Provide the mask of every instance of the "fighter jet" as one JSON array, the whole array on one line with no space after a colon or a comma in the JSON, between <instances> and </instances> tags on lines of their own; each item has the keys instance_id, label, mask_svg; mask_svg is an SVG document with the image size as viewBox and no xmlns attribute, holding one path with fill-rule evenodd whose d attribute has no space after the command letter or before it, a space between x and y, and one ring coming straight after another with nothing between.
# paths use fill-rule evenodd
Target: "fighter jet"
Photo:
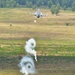
<instances>
[{"instance_id":1,"label":"fighter jet","mask_svg":"<svg viewBox=\"0 0 75 75\"><path fill-rule=\"evenodd\" d=\"M32 14L38 18L40 18L46 16L46 14L42 14L42 13L39 8L35 13L30 13Z\"/></svg>"}]
</instances>

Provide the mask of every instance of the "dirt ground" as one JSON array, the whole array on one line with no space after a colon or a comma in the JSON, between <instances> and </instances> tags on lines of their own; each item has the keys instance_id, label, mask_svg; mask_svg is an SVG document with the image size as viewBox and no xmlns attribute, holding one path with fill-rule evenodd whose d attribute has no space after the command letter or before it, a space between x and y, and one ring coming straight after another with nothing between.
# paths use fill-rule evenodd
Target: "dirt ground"
<instances>
[{"instance_id":1,"label":"dirt ground","mask_svg":"<svg viewBox=\"0 0 75 75\"><path fill-rule=\"evenodd\" d=\"M35 75L75 75L75 57L66 56L68 57L62 56L38 56L38 61L36 62L35 60L35 65L37 70L37 74ZM23 75L18 71L20 70L18 66L19 63L21 59L21 56L14 57L16 56L12 57L13 56L9 57L0 57L0 72L1 74L0 75L14 75L12 74L17 75Z\"/></svg>"}]
</instances>

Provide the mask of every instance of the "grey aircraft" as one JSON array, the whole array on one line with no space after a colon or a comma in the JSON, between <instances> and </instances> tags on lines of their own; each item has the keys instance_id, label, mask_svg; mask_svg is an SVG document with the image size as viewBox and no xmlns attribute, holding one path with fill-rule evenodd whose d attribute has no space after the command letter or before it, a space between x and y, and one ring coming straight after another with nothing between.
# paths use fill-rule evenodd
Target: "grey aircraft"
<instances>
[{"instance_id":1,"label":"grey aircraft","mask_svg":"<svg viewBox=\"0 0 75 75\"><path fill-rule=\"evenodd\" d=\"M39 8L35 13L30 13L32 14L38 18L40 18L46 16L46 14L42 14L42 13Z\"/></svg>"}]
</instances>

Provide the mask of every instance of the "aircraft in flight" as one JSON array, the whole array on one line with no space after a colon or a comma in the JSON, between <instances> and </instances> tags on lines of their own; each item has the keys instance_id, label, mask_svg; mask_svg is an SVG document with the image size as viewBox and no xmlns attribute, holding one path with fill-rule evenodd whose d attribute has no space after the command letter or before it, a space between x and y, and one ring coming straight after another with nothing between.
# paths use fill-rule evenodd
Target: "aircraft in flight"
<instances>
[{"instance_id":1,"label":"aircraft in flight","mask_svg":"<svg viewBox=\"0 0 75 75\"><path fill-rule=\"evenodd\" d=\"M32 14L38 18L40 18L48 15L46 14L42 14L42 13L39 8L35 13L29 13Z\"/></svg>"}]
</instances>

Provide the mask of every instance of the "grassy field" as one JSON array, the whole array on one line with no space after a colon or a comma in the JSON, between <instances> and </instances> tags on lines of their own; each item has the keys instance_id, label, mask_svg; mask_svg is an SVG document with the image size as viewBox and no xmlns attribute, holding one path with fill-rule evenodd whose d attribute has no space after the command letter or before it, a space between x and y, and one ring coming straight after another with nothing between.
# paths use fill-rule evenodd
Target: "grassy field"
<instances>
[{"instance_id":1,"label":"grassy field","mask_svg":"<svg viewBox=\"0 0 75 75\"><path fill-rule=\"evenodd\" d=\"M4 8L5 9L0 9L0 62L1 60L0 65L1 69L0 71L0 75L12 75L12 74L16 75L20 75L19 70L17 67L17 65L19 62L19 57L25 55L26 53L24 49L25 42L30 38L35 38L37 45L35 49L36 49L38 57L38 63L36 63L37 67L39 71L38 75L57 75L73 75L75 74L74 69L75 71L75 57L74 59L75 55L75 13L70 11L63 11L61 10L58 16L54 15L51 14L50 10L46 9L41 9L42 12L46 14L48 14L48 16L41 18L36 18L32 15L28 13L31 12L35 12L36 10L21 8L10 9ZM48 66L44 69L43 69L45 65L47 65ZM46 73L42 73L44 72L45 69L46 71ZM36 23L34 23L34 20L36 20ZM43 61L45 60L49 61L47 62ZM5 69L8 67L8 70ZM5 64L5 66L2 65ZM57 66L58 64L59 66L59 67ZM14 70L15 68L16 70L16 71ZM12 63L14 64L9 64ZM6 65L5 63L6 61ZM14 61L16 62L13 62ZM16 66L13 66L14 65Z\"/></svg>"}]
</instances>

